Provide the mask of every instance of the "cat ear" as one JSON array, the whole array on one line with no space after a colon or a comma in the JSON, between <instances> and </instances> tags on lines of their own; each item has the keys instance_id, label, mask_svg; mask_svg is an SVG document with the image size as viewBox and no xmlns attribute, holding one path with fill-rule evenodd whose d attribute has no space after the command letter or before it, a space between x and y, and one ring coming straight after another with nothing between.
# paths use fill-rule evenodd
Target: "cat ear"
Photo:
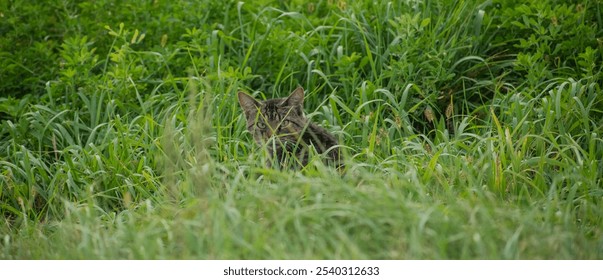
<instances>
[{"instance_id":1,"label":"cat ear","mask_svg":"<svg viewBox=\"0 0 603 280\"><path fill-rule=\"evenodd\" d=\"M282 104L286 104L290 106L298 106L303 107L304 93L304 89L300 86L298 86Z\"/></svg>"},{"instance_id":2,"label":"cat ear","mask_svg":"<svg viewBox=\"0 0 603 280\"><path fill-rule=\"evenodd\" d=\"M243 92L239 91L238 94L238 100L241 107L246 113L249 112L256 111L260 107L260 103L252 97L247 94Z\"/></svg>"}]
</instances>

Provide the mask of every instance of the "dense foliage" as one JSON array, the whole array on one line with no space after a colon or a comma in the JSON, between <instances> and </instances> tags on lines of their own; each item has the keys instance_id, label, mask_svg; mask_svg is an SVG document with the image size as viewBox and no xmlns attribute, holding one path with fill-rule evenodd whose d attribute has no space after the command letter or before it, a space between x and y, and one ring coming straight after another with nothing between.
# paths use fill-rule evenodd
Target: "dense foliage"
<instances>
[{"instance_id":1,"label":"dense foliage","mask_svg":"<svg viewBox=\"0 0 603 280\"><path fill-rule=\"evenodd\" d=\"M214 1L49 1L3 1L0 7L0 258L509 258L603 258L603 15L601 1L511 0L473 1ZM345 175L322 165L318 158L303 171L281 171L263 168L263 155L251 141L235 95L241 89L263 99L286 95L299 84L307 90L305 108L311 118L339 137L348 157Z\"/></svg>"}]
</instances>

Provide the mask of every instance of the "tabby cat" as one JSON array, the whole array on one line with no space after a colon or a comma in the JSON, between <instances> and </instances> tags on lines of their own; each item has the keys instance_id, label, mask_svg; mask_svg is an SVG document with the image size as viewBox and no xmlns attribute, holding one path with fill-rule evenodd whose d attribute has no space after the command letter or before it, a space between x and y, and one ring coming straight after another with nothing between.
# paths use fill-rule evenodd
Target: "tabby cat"
<instances>
[{"instance_id":1,"label":"tabby cat","mask_svg":"<svg viewBox=\"0 0 603 280\"><path fill-rule=\"evenodd\" d=\"M247 128L258 145L266 147L272 160L278 163L279 167L298 167L307 165L309 158L309 146L313 146L317 152L324 155L328 164L333 164L337 167L341 168L340 152L336 138L325 129L309 121L304 115L303 111L304 91L303 87L298 87L286 98L279 98L259 101L243 92L238 92L238 100L247 120ZM267 166L273 166L270 161Z\"/></svg>"}]
</instances>

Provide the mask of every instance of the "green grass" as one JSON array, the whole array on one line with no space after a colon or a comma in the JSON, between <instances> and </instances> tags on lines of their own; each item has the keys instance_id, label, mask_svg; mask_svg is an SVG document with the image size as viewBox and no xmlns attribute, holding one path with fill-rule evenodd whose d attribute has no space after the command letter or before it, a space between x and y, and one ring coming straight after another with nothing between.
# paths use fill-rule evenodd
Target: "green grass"
<instances>
[{"instance_id":1,"label":"green grass","mask_svg":"<svg viewBox=\"0 0 603 280\"><path fill-rule=\"evenodd\" d=\"M556 1L314 1L257 1L141 1L135 4L53 0L43 6L20 1L0 5L0 74L0 259L603 259L603 60L602 3L594 0L573 4ZM240 89L260 98L284 97L299 84L306 88L306 115L337 135L347 156L345 174L323 165L317 156L303 171L281 171L263 167L264 155L252 142L235 96Z\"/></svg>"}]
</instances>

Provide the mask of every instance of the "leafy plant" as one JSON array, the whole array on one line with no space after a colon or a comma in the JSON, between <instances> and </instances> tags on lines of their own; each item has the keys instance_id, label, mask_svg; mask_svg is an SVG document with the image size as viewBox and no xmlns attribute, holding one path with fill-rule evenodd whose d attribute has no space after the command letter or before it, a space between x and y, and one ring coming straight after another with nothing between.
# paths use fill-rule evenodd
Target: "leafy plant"
<instances>
[{"instance_id":1,"label":"leafy plant","mask_svg":"<svg viewBox=\"0 0 603 280\"><path fill-rule=\"evenodd\" d=\"M106 1L49 1L43 5L23 1L0 3L0 67L0 240L0 259L248 259L556 259L600 259L602 234L603 114L601 91L601 4L596 1L351 1L264 1L139 1L135 3ZM264 154L255 148L236 100L236 91L243 90L260 99L280 97L299 85L307 89L304 105L308 117L337 136L346 157L346 171L343 175L316 160L300 171L276 170L264 167Z\"/></svg>"}]
</instances>

